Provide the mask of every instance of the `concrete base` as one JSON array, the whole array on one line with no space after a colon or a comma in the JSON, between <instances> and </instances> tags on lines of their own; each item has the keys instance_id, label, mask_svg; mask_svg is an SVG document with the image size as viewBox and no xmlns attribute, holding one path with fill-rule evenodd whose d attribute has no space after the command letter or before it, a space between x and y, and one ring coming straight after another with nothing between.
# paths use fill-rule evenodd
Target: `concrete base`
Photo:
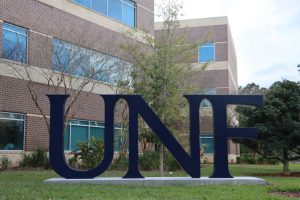
<instances>
[{"instance_id":1,"label":"concrete base","mask_svg":"<svg viewBox=\"0 0 300 200\"><path fill-rule=\"evenodd\" d=\"M205 185L263 185L268 183L263 179L252 177L245 177L223 178L213 178L203 177L199 178L181 177L149 177L142 179L125 179L118 177L108 177L110 178L105 178L83 179L74 179L56 178L52 178L44 181L44 183L53 184L93 184L116 185L130 185L153 186L166 186L175 185L184 186Z\"/></svg>"}]
</instances>

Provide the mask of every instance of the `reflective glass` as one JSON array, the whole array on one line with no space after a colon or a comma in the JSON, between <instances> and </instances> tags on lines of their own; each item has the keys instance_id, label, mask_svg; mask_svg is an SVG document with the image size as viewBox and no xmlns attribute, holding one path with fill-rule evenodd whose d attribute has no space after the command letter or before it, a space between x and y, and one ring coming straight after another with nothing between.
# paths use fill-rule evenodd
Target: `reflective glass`
<instances>
[{"instance_id":1,"label":"reflective glass","mask_svg":"<svg viewBox=\"0 0 300 200\"><path fill-rule=\"evenodd\" d=\"M200 137L200 144L203 145L204 143L205 147L205 153L213 153L214 151L214 144L213 137Z\"/></svg>"},{"instance_id":2,"label":"reflective glass","mask_svg":"<svg viewBox=\"0 0 300 200\"><path fill-rule=\"evenodd\" d=\"M24 119L24 115L20 114L12 113L0 113L0 120L1 118L10 119L18 119L23 120Z\"/></svg>"},{"instance_id":3,"label":"reflective glass","mask_svg":"<svg viewBox=\"0 0 300 200\"><path fill-rule=\"evenodd\" d=\"M210 62L215 61L215 47L213 43L206 43L208 44L204 44L199 47L198 57L198 61L201 62Z\"/></svg>"},{"instance_id":4,"label":"reflective glass","mask_svg":"<svg viewBox=\"0 0 300 200\"><path fill-rule=\"evenodd\" d=\"M123 23L128 26L133 27L135 27L135 8L131 6L124 3L123 6Z\"/></svg>"},{"instance_id":5,"label":"reflective glass","mask_svg":"<svg viewBox=\"0 0 300 200\"><path fill-rule=\"evenodd\" d=\"M71 150L69 148L70 134L70 128L69 125L66 129L65 127L64 136L64 150Z\"/></svg>"},{"instance_id":6,"label":"reflective glass","mask_svg":"<svg viewBox=\"0 0 300 200\"><path fill-rule=\"evenodd\" d=\"M91 8L91 4L92 0L75 0L73 1L85 7L90 8Z\"/></svg>"},{"instance_id":7,"label":"reflective glass","mask_svg":"<svg viewBox=\"0 0 300 200\"><path fill-rule=\"evenodd\" d=\"M0 119L0 150L23 150L24 132L24 121L16 120L12 120Z\"/></svg>"},{"instance_id":8,"label":"reflective glass","mask_svg":"<svg viewBox=\"0 0 300 200\"><path fill-rule=\"evenodd\" d=\"M95 137L95 138L103 141L104 139L104 128L91 127L90 130L90 138Z\"/></svg>"},{"instance_id":9,"label":"reflective glass","mask_svg":"<svg viewBox=\"0 0 300 200\"><path fill-rule=\"evenodd\" d=\"M74 127L72 124L71 129L71 149L72 151L77 150L77 144L81 142L87 142L88 140L88 127L78 126L74 125Z\"/></svg>"},{"instance_id":10,"label":"reflective glass","mask_svg":"<svg viewBox=\"0 0 300 200\"><path fill-rule=\"evenodd\" d=\"M92 9L96 11L97 12L107 15L107 0L93 0L92 3Z\"/></svg>"},{"instance_id":11,"label":"reflective glass","mask_svg":"<svg viewBox=\"0 0 300 200\"><path fill-rule=\"evenodd\" d=\"M3 26L3 35L2 40L3 52L3 56L6 60L7 59L24 63L28 62L27 61L27 30L10 24L4 23Z\"/></svg>"},{"instance_id":12,"label":"reflective glass","mask_svg":"<svg viewBox=\"0 0 300 200\"><path fill-rule=\"evenodd\" d=\"M117 20L122 22L122 4L120 0L112 0L108 1L108 16L109 16Z\"/></svg>"},{"instance_id":13,"label":"reflective glass","mask_svg":"<svg viewBox=\"0 0 300 200\"><path fill-rule=\"evenodd\" d=\"M94 137L97 139L104 141L104 133L105 129L104 128L104 124L99 122L91 121L72 120L71 123L71 130L69 125L65 130L64 135L64 150L70 150L69 147L71 141L71 151L76 151L77 149L77 144L80 142L87 142L89 137L90 139ZM116 124L114 127L114 132L115 136L114 141L114 145L115 151L119 151L121 143L121 125Z\"/></svg>"}]
</instances>

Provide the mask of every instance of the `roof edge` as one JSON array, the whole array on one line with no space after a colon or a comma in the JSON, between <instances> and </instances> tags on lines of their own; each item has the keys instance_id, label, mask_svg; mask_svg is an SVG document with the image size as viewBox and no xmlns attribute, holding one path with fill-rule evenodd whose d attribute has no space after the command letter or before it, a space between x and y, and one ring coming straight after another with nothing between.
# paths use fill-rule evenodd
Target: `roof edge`
<instances>
[{"instance_id":1,"label":"roof edge","mask_svg":"<svg viewBox=\"0 0 300 200\"><path fill-rule=\"evenodd\" d=\"M221 25L227 25L229 24L227 16L222 16L220 17L200 18L195 19L191 19L179 20L180 24L178 28L196 27L206 26ZM154 24L154 28L155 30L159 30L164 29L163 22L155 22Z\"/></svg>"}]
</instances>

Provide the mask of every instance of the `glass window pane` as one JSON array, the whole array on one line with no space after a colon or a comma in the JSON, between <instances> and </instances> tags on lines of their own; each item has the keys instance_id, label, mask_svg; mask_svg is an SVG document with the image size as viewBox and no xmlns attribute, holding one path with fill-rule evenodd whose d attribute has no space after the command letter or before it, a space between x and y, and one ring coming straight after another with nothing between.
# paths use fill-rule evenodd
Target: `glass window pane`
<instances>
[{"instance_id":1,"label":"glass window pane","mask_svg":"<svg viewBox=\"0 0 300 200\"><path fill-rule=\"evenodd\" d=\"M6 30L17 33L17 34L21 34L26 36L27 34L27 30L23 28L10 24L6 23L3 23L3 29Z\"/></svg>"},{"instance_id":2,"label":"glass window pane","mask_svg":"<svg viewBox=\"0 0 300 200\"><path fill-rule=\"evenodd\" d=\"M92 9L96 11L97 12L107 15L107 0L93 0L92 3Z\"/></svg>"},{"instance_id":3,"label":"glass window pane","mask_svg":"<svg viewBox=\"0 0 300 200\"><path fill-rule=\"evenodd\" d=\"M129 26L131 27L135 27L135 8L129 5L125 4L123 4L123 22L124 24Z\"/></svg>"},{"instance_id":4,"label":"glass window pane","mask_svg":"<svg viewBox=\"0 0 300 200\"><path fill-rule=\"evenodd\" d=\"M72 53L71 49L67 48L66 44L61 41L54 40L53 44L52 61L52 69L58 71L64 72L66 73L70 73L70 71L69 66L71 65L70 61L71 59Z\"/></svg>"},{"instance_id":5,"label":"glass window pane","mask_svg":"<svg viewBox=\"0 0 300 200\"><path fill-rule=\"evenodd\" d=\"M95 137L97 139L104 141L104 128L91 127L90 130L90 138Z\"/></svg>"},{"instance_id":6,"label":"glass window pane","mask_svg":"<svg viewBox=\"0 0 300 200\"><path fill-rule=\"evenodd\" d=\"M109 16L119 21L122 21L122 4L120 0L112 0L108 1L108 16Z\"/></svg>"},{"instance_id":7,"label":"glass window pane","mask_svg":"<svg viewBox=\"0 0 300 200\"><path fill-rule=\"evenodd\" d=\"M73 1L85 7L90 8L91 8L91 0L75 0Z\"/></svg>"},{"instance_id":8,"label":"glass window pane","mask_svg":"<svg viewBox=\"0 0 300 200\"><path fill-rule=\"evenodd\" d=\"M78 76L84 76L84 77L88 75L88 69L90 65L90 54L89 56L90 51L84 48L82 48L72 44L56 39L53 40L52 65L52 69L54 70L63 72Z\"/></svg>"},{"instance_id":9,"label":"glass window pane","mask_svg":"<svg viewBox=\"0 0 300 200\"><path fill-rule=\"evenodd\" d=\"M8 120L0 119L0 150L23 150L24 130L24 123L23 121L13 120Z\"/></svg>"},{"instance_id":10,"label":"glass window pane","mask_svg":"<svg viewBox=\"0 0 300 200\"><path fill-rule=\"evenodd\" d=\"M83 125L89 125L89 121L78 121L78 124Z\"/></svg>"},{"instance_id":11,"label":"glass window pane","mask_svg":"<svg viewBox=\"0 0 300 200\"><path fill-rule=\"evenodd\" d=\"M77 76L84 77L113 84L115 84L116 80L122 77L118 77L119 73L115 73L120 69L120 66L123 66L123 70L127 68L125 73L130 74L131 64L127 62L123 61L118 58L84 48L62 41L58 39L53 39L52 65L52 69L58 71L70 74ZM123 78L128 77L127 75Z\"/></svg>"},{"instance_id":12,"label":"glass window pane","mask_svg":"<svg viewBox=\"0 0 300 200\"><path fill-rule=\"evenodd\" d=\"M87 142L88 140L88 127L74 126L72 124L71 129L71 150L73 151L77 149L77 144L80 142Z\"/></svg>"},{"instance_id":13,"label":"glass window pane","mask_svg":"<svg viewBox=\"0 0 300 200\"><path fill-rule=\"evenodd\" d=\"M27 33L26 29L25 29L5 23L3 25L3 36L2 40L3 50L3 57L6 59L12 60L25 63L27 62Z\"/></svg>"},{"instance_id":14,"label":"glass window pane","mask_svg":"<svg viewBox=\"0 0 300 200\"><path fill-rule=\"evenodd\" d=\"M214 142L212 137L204 137L206 138L200 137L200 144L203 145L204 143L205 147L205 153L213 153L214 151Z\"/></svg>"},{"instance_id":15,"label":"glass window pane","mask_svg":"<svg viewBox=\"0 0 300 200\"><path fill-rule=\"evenodd\" d=\"M64 150L70 150L69 146L70 138L70 127L66 127L68 128L65 128L64 135Z\"/></svg>"},{"instance_id":16,"label":"glass window pane","mask_svg":"<svg viewBox=\"0 0 300 200\"><path fill-rule=\"evenodd\" d=\"M214 51L215 53L215 48L213 43L206 43L208 44L204 44L199 47L198 57L199 61L200 62L204 62L213 61L215 60L215 56L214 53L215 55Z\"/></svg>"},{"instance_id":17,"label":"glass window pane","mask_svg":"<svg viewBox=\"0 0 300 200\"><path fill-rule=\"evenodd\" d=\"M132 7L135 7L135 3L133 1L129 0L122 0L123 2L123 3L127 4Z\"/></svg>"},{"instance_id":18,"label":"glass window pane","mask_svg":"<svg viewBox=\"0 0 300 200\"><path fill-rule=\"evenodd\" d=\"M24 120L24 115L20 114L12 113L0 113L0 120L1 118L10 119L15 119Z\"/></svg>"}]
</instances>

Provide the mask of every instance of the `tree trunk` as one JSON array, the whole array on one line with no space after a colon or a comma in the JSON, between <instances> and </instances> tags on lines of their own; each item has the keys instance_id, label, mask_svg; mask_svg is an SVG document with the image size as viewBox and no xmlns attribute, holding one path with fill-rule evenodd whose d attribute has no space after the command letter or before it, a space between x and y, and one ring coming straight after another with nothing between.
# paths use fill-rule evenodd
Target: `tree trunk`
<instances>
[{"instance_id":1,"label":"tree trunk","mask_svg":"<svg viewBox=\"0 0 300 200\"><path fill-rule=\"evenodd\" d=\"M283 149L283 174L285 175L289 175L289 168L288 155L288 151L285 149Z\"/></svg>"},{"instance_id":2,"label":"tree trunk","mask_svg":"<svg viewBox=\"0 0 300 200\"><path fill-rule=\"evenodd\" d=\"M288 160L284 160L283 163L283 174L285 175L289 175L289 164Z\"/></svg>"},{"instance_id":3,"label":"tree trunk","mask_svg":"<svg viewBox=\"0 0 300 200\"><path fill-rule=\"evenodd\" d=\"M164 175L164 162L163 164L164 157L163 152L164 148L163 143L160 143L159 152L160 158L159 171L160 177L163 177Z\"/></svg>"}]
</instances>

